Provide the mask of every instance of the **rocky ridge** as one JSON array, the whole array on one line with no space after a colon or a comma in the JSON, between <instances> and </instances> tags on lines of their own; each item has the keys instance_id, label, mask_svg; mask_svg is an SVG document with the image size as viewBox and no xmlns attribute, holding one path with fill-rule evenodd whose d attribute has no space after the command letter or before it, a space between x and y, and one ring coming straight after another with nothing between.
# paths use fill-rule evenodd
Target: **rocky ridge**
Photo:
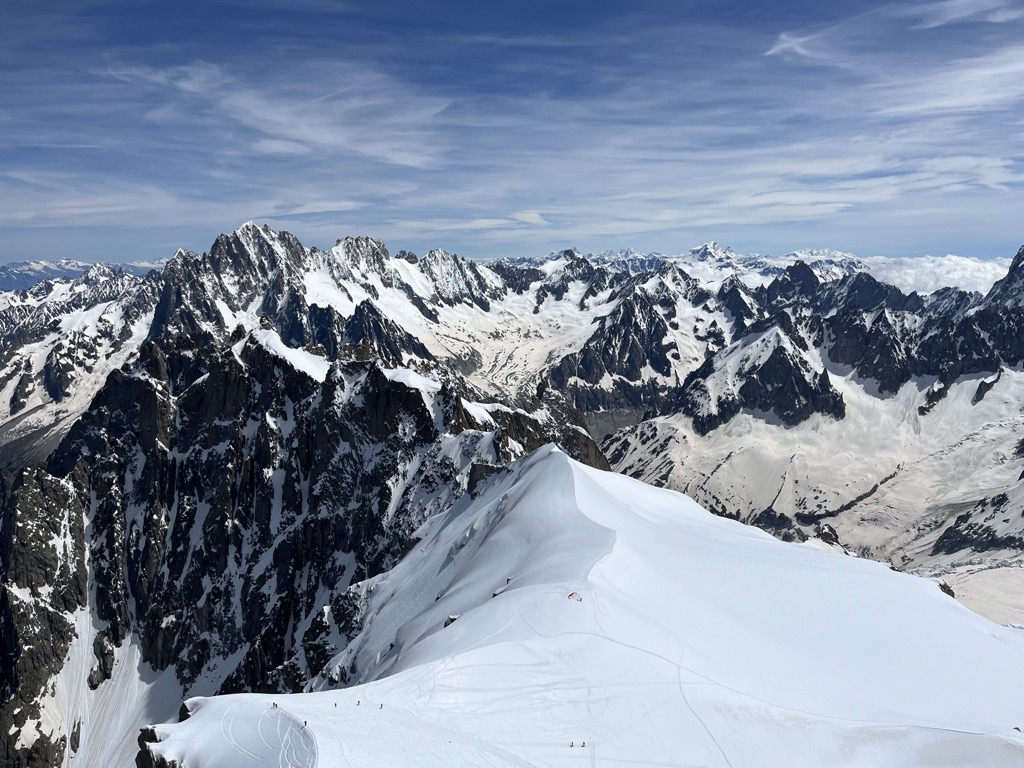
<instances>
[{"instance_id":1,"label":"rocky ridge","mask_svg":"<svg viewBox=\"0 0 1024 768\"><path fill-rule=\"evenodd\" d=\"M591 259L571 249L541 260L476 263L443 251L393 254L372 237L345 238L328 250L305 247L292 235L249 224L217 238L208 253L177 252L161 271L138 275L106 268L0 295L0 463L8 472L0 480L0 619L6 640L0 727L9 735L3 756L14 765L52 765L89 745L89 712L111 686L128 648L138 649L140 668L168 673L181 694L245 690L297 690L308 683L366 617L351 586L394 565L410 546L422 521L451 504L494 468L549 441L586 461L687 491L708 508L796 539L828 530L835 540L903 566L948 564L966 556L1019 557L1023 534L1017 485L1024 463L1015 441L1024 399L1024 321L1018 299L1024 249L987 297L951 289L920 297L877 282L843 254L812 254L780 264L746 260L765 280L743 281L735 254L712 244L692 252L690 261L718 279L692 276L680 262L629 255ZM987 475L913 507L914 478L945 475L942 450L965 456L983 440L991 460ZM896 435L891 451L873 449L881 429ZM886 535L850 543L854 530L885 529ZM835 471L833 453L858 469Z\"/></svg>"},{"instance_id":2,"label":"rocky ridge","mask_svg":"<svg viewBox=\"0 0 1024 768\"><path fill-rule=\"evenodd\" d=\"M24 466L3 481L0 611L5 659L0 724L5 733L4 765L59 765L90 741L90 724L128 648L137 648L140 668L170 676L180 693L296 690L317 673L355 625L349 585L391 567L409 547L422 521L451 505L479 474L553 440L583 461L608 466L572 406L546 385L518 404L494 402L380 312L369 297L360 299L349 317L305 301L300 282L315 262L340 270L380 269L387 256L373 240L355 238L339 245L345 264L303 248L291 237L247 226L216 241L208 254L178 253L161 274L137 278L91 274L70 284L73 296L120 279L120 287L98 297L97 304L56 302L54 285L17 298L34 310L14 325L29 347L46 343L73 318L97 349L135 344L120 367L96 357L74 359L64 372L70 393L108 366L96 393L68 427L50 432L58 441L42 465ZM474 267L441 276L450 302ZM105 322L114 310L150 321L145 334L128 323ZM62 400L40 396L37 411L58 408ZM30 357L24 374L46 380L46 364L33 371Z\"/></svg>"}]
</instances>

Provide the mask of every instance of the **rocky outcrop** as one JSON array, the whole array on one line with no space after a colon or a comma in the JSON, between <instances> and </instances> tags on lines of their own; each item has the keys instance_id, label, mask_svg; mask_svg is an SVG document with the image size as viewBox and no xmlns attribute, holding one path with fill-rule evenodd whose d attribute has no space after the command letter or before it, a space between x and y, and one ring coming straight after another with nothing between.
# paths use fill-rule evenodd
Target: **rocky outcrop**
<instances>
[{"instance_id":1,"label":"rocky outcrop","mask_svg":"<svg viewBox=\"0 0 1024 768\"><path fill-rule=\"evenodd\" d=\"M901 335L893 323L887 310L868 317L860 308L850 306L831 316L825 321L831 341L828 352L833 361L851 366L863 377L875 380L881 393L890 394L897 392L912 376L911 360Z\"/></svg>"},{"instance_id":2,"label":"rocky outcrop","mask_svg":"<svg viewBox=\"0 0 1024 768\"><path fill-rule=\"evenodd\" d=\"M139 750L135 762L136 768L185 768L176 761L157 754L150 749L150 745L157 744L160 740L154 727L145 727L140 730L138 738Z\"/></svg>"},{"instance_id":3,"label":"rocky outcrop","mask_svg":"<svg viewBox=\"0 0 1024 768\"><path fill-rule=\"evenodd\" d=\"M779 316L765 319L751 326L747 336L708 359L687 378L680 392L677 408L692 418L694 427L699 434L706 434L724 424L744 410L778 418L784 425L796 425L817 412L841 420L846 413L842 395L832 385L827 370L816 370L807 357L808 344L787 313L783 312Z\"/></svg>"},{"instance_id":4,"label":"rocky outcrop","mask_svg":"<svg viewBox=\"0 0 1024 768\"><path fill-rule=\"evenodd\" d=\"M83 510L74 491L73 482L56 479L41 470L24 471L11 488L0 523L0 639L0 726L6 736L0 747L3 764L15 767L61 764L73 726L69 722L63 732L51 733L42 729L40 703L52 674L62 666L76 633L73 614L87 605L87 585Z\"/></svg>"},{"instance_id":5,"label":"rocky outcrop","mask_svg":"<svg viewBox=\"0 0 1024 768\"><path fill-rule=\"evenodd\" d=\"M647 295L635 293L622 300L609 315L601 319L596 330L580 351L564 357L548 374L552 385L568 394L576 406L587 412L604 410L629 409L636 411L638 420L646 412L655 412L660 406L666 389L663 383L652 380L652 376L671 378L672 368L669 355L675 348L669 337L667 321Z\"/></svg>"},{"instance_id":6,"label":"rocky outcrop","mask_svg":"<svg viewBox=\"0 0 1024 768\"><path fill-rule=\"evenodd\" d=\"M992 307L1000 306L1010 308L1018 308L1024 301L1024 245L1022 245L1012 260L1006 277L996 282L986 296L983 303L985 306Z\"/></svg>"},{"instance_id":7,"label":"rocky outcrop","mask_svg":"<svg viewBox=\"0 0 1024 768\"><path fill-rule=\"evenodd\" d=\"M842 396L833 388L827 372L823 370L815 376L797 362L798 358L788 354L781 348L777 347L754 376L747 378L739 389L739 402L743 408L775 413L784 424L792 425L800 423L816 412L840 419L845 415L845 406Z\"/></svg>"}]
</instances>

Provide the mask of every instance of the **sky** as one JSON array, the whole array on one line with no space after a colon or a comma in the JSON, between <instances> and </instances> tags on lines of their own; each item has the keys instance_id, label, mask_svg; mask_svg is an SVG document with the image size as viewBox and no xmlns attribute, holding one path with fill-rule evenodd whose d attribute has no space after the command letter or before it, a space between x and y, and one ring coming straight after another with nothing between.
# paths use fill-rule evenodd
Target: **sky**
<instances>
[{"instance_id":1,"label":"sky","mask_svg":"<svg viewBox=\"0 0 1024 768\"><path fill-rule=\"evenodd\" d=\"M675 254L712 239L743 252L776 253L821 246L872 257L941 254L1011 258L1024 239L1024 0L941 0L937 2L715 2L711 0L521 0L515 4L447 0L176 2L97 0L5 1L0 9L0 262L63 257L116 261L165 258L181 247L203 252L218 234L251 220L295 233L306 245L330 246L341 236L367 234L419 254L438 246L471 258L539 255L571 246L590 252L626 247Z\"/></svg>"}]
</instances>

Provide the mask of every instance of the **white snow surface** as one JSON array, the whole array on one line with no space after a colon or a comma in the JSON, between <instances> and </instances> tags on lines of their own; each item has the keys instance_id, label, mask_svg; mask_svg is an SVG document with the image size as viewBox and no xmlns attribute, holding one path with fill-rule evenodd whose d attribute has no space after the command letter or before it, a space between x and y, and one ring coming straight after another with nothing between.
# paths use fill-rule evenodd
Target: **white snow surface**
<instances>
[{"instance_id":1,"label":"white snow surface","mask_svg":"<svg viewBox=\"0 0 1024 768\"><path fill-rule=\"evenodd\" d=\"M893 572L877 563L776 540L754 528L710 515L685 496L581 465L548 446L498 474L476 499L468 497L423 525L420 542L395 569L365 584L367 626L335 662L358 670L354 687L286 696L246 694L189 700L190 719L158 728L157 753L190 766L565 766L588 765L687 766L1016 766L1024 763L1024 696L1024 633L982 619L942 593L932 581Z\"/></svg>"},{"instance_id":2,"label":"white snow surface","mask_svg":"<svg viewBox=\"0 0 1024 768\"><path fill-rule=\"evenodd\" d=\"M250 338L276 356L286 361L297 370L301 371L316 381L323 383L330 369L331 364L326 358L301 349L287 346L274 329L260 329L251 332L250 336L242 339L233 346L238 355Z\"/></svg>"},{"instance_id":3,"label":"white snow surface","mask_svg":"<svg viewBox=\"0 0 1024 768\"><path fill-rule=\"evenodd\" d=\"M890 397L877 397L872 383L829 361L814 358L812 349L808 359L816 371L823 364L846 404L846 417L840 421L819 415L784 430L758 415L745 412L705 436L696 435L688 418L677 415L655 418L635 428L626 452L612 463L616 470L687 493L709 507L718 507L749 520L768 507L788 513L842 511L825 518L848 548L908 570L942 578L966 567L955 580L987 580L983 598L969 604L991 618L1024 625L1024 605L1016 594L1011 570L1007 589L994 589L996 574L970 575L1005 558L1008 566L1020 565L1017 552L931 554L937 539L960 513L1005 490L1015 506L1024 494L1024 460L1007 451L1024 427L1024 373L1006 368L984 400L973 400L982 375L963 377L925 417L918 410L935 379L914 379ZM1000 536L1024 535L1024 519L1017 513L990 523Z\"/></svg>"}]
</instances>

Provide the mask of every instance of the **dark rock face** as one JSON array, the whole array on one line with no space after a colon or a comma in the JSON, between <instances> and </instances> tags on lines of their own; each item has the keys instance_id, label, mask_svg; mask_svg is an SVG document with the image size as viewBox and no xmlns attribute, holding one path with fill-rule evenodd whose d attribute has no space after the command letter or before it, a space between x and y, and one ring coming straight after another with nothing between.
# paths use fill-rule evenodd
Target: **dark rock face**
<instances>
[{"instance_id":1,"label":"dark rock face","mask_svg":"<svg viewBox=\"0 0 1024 768\"><path fill-rule=\"evenodd\" d=\"M423 344L388 319L370 302L365 301L357 305L351 317L345 322L341 334L342 347L341 352L352 354L363 359L379 356L386 362L394 365L400 364L407 356L432 361L433 357ZM336 337L328 333L314 334L314 341L328 344L327 353L332 357L338 356L339 351L336 347Z\"/></svg>"},{"instance_id":2,"label":"dark rock face","mask_svg":"<svg viewBox=\"0 0 1024 768\"><path fill-rule=\"evenodd\" d=\"M1005 492L990 498L982 499L971 509L957 516L951 525L945 528L933 546L931 554L952 554L966 550L978 553L997 550L1024 551L1024 537L1017 533L1000 531L999 521L1007 516L1019 517L1021 513L1020 503L1014 504Z\"/></svg>"},{"instance_id":3,"label":"dark rock face","mask_svg":"<svg viewBox=\"0 0 1024 768\"><path fill-rule=\"evenodd\" d=\"M680 269L670 264L658 263L654 271L610 279L605 270L587 270L577 266L577 271L589 280L580 303L595 300L607 291L611 309L595 323L595 329L580 350L564 356L547 373L552 386L566 393L585 418L594 435L603 435L621 426L664 412L677 399L681 381L678 369L683 357L675 338L681 332L680 310L703 306L704 324L694 324L693 333L704 357L724 345L725 335L707 304L716 300ZM573 265L582 257L574 255Z\"/></svg>"},{"instance_id":4,"label":"dark rock face","mask_svg":"<svg viewBox=\"0 0 1024 768\"><path fill-rule=\"evenodd\" d=\"M887 309L905 311L919 310L921 306L919 297L911 300L896 287L881 283L866 272L858 272L844 277L839 280L829 284L819 292L813 304L815 310L823 313L831 309L852 309L868 310Z\"/></svg>"},{"instance_id":5,"label":"dark rock face","mask_svg":"<svg viewBox=\"0 0 1024 768\"><path fill-rule=\"evenodd\" d=\"M669 329L666 321L647 295L635 294L625 299L607 316L601 319L594 333L579 352L566 356L548 375L554 386L570 394L577 406L585 411L629 407L641 413L657 410L663 398L663 387L644 383L645 371L649 368L655 373L667 377L671 375L669 355L676 346L668 339Z\"/></svg>"},{"instance_id":6,"label":"dark rock face","mask_svg":"<svg viewBox=\"0 0 1024 768\"><path fill-rule=\"evenodd\" d=\"M137 755L135 763L137 768L184 768L175 761L166 759L153 754L149 747L150 744L158 743L159 739L154 728L147 727L141 729L138 737L139 751Z\"/></svg>"},{"instance_id":7,"label":"dark rock face","mask_svg":"<svg viewBox=\"0 0 1024 768\"><path fill-rule=\"evenodd\" d=\"M970 335L963 345L971 354L969 360L990 360L994 352L1007 365L1020 365L1024 360L1024 319L1019 307L1013 308L997 305L984 305L981 310L960 323L957 328Z\"/></svg>"},{"instance_id":8,"label":"dark rock face","mask_svg":"<svg viewBox=\"0 0 1024 768\"><path fill-rule=\"evenodd\" d=\"M809 302L818 292L821 282L815 273L806 263L800 261L795 264L787 267L783 273L769 284L763 294L763 300L768 306L779 309L797 304Z\"/></svg>"},{"instance_id":9,"label":"dark rock face","mask_svg":"<svg viewBox=\"0 0 1024 768\"><path fill-rule=\"evenodd\" d=\"M816 530L817 537L826 543L835 546L841 546L841 543L838 534L834 528L827 523L821 523Z\"/></svg>"},{"instance_id":10,"label":"dark rock face","mask_svg":"<svg viewBox=\"0 0 1024 768\"><path fill-rule=\"evenodd\" d=\"M524 294L532 285L541 282L544 278L544 273L537 267L513 264L500 261L492 264L491 269L501 277L507 287L513 292L520 295Z\"/></svg>"},{"instance_id":11,"label":"dark rock face","mask_svg":"<svg viewBox=\"0 0 1024 768\"><path fill-rule=\"evenodd\" d=\"M13 485L0 526L0 657L0 725L7 736L0 747L4 765L19 766L56 765L62 761L67 745L66 735L53 739L28 721L40 720L39 698L48 682L51 672L61 666L77 630L67 615L86 605L87 590L82 509L71 483L53 478L41 470L25 471ZM19 742L32 745L19 747Z\"/></svg>"},{"instance_id":12,"label":"dark rock face","mask_svg":"<svg viewBox=\"0 0 1024 768\"><path fill-rule=\"evenodd\" d=\"M786 515L770 507L760 512L750 520L750 524L772 533L784 541L801 541L806 540L806 535L794 525L794 521Z\"/></svg>"},{"instance_id":13,"label":"dark rock face","mask_svg":"<svg viewBox=\"0 0 1024 768\"><path fill-rule=\"evenodd\" d=\"M823 370L816 376L811 375L780 347L777 347L755 376L747 379L739 389L741 407L776 413L787 426L799 423L814 413L822 413L841 420L845 414L845 405L841 395L833 388L827 372Z\"/></svg>"},{"instance_id":14,"label":"dark rock face","mask_svg":"<svg viewBox=\"0 0 1024 768\"><path fill-rule=\"evenodd\" d=\"M877 381L880 392L893 394L911 379L912 373L910 361L902 340L887 311L880 312L869 326L863 312L853 307L848 307L826 321L832 343L829 350L833 361L852 366L863 376Z\"/></svg>"},{"instance_id":15,"label":"dark rock face","mask_svg":"<svg viewBox=\"0 0 1024 768\"><path fill-rule=\"evenodd\" d=\"M15 710L28 708L62 662L75 632L65 614L86 604L87 583L92 582L94 622L98 622L88 683L96 690L112 675L115 648L134 637L145 661L158 670L172 667L185 690L210 677L229 655L241 656L215 686L220 692L298 690L330 660L359 616L346 610L347 585L390 568L410 545L414 531L429 516L448 507L465 491L473 464L500 463L557 438L577 458L608 466L571 407L554 390L542 390L528 410L493 408L493 423L477 424L463 405L469 394L455 373L439 368L440 389L418 389L376 359L321 361L328 374L322 384L248 336L220 355L204 349L205 372L185 386L198 354L175 338L165 349L160 340L147 343L135 368L113 373L87 413L76 423L44 469L22 474L13 487L5 520L4 592L0 592L0 620L5 628L5 702L0 717L11 728ZM26 765L52 764L65 746L38 737L32 751L8 756ZM39 543L63 531L69 553L60 558ZM20 601L12 588L49 593L49 601ZM26 525L24 509L44 513L40 523ZM86 547L91 556L88 582L84 568Z\"/></svg>"},{"instance_id":16,"label":"dark rock face","mask_svg":"<svg viewBox=\"0 0 1024 768\"><path fill-rule=\"evenodd\" d=\"M1002 376L1003 370L1001 367L997 372L995 377L990 379L986 379L979 382L978 387L972 399L972 404L976 404L982 401L985 397L999 381Z\"/></svg>"},{"instance_id":17,"label":"dark rock face","mask_svg":"<svg viewBox=\"0 0 1024 768\"><path fill-rule=\"evenodd\" d=\"M996 282L986 297L984 304L1018 307L1024 298L1024 246L1021 246L1012 261L1006 277Z\"/></svg>"},{"instance_id":18,"label":"dark rock face","mask_svg":"<svg viewBox=\"0 0 1024 768\"><path fill-rule=\"evenodd\" d=\"M735 334L739 335L746 330L748 323L760 316L759 307L755 296L736 278L728 278L719 289L718 298L721 303L731 314L734 319L735 327Z\"/></svg>"},{"instance_id":19,"label":"dark rock face","mask_svg":"<svg viewBox=\"0 0 1024 768\"><path fill-rule=\"evenodd\" d=\"M794 426L817 412L841 420L845 415L845 404L841 395L833 386L826 370L817 371L804 357L808 345L787 314L783 313L778 319L760 321L750 327L749 335L707 360L686 379L676 407L691 418L698 434L706 434L731 420L744 409L774 415L785 425Z\"/></svg>"},{"instance_id":20,"label":"dark rock face","mask_svg":"<svg viewBox=\"0 0 1024 768\"><path fill-rule=\"evenodd\" d=\"M959 519L954 525L946 529L933 547L932 554L951 554L968 549L978 553L993 550L1024 550L1024 537L1014 535L1000 536L992 529L986 526L974 523L960 523Z\"/></svg>"},{"instance_id":21,"label":"dark rock face","mask_svg":"<svg viewBox=\"0 0 1024 768\"><path fill-rule=\"evenodd\" d=\"M180 681L188 688L213 660L249 647L243 661L222 686L223 690L287 690L313 673L302 645L316 644L317 631L293 634L321 609L315 597L392 566L423 519L463 492L465 468L448 462L438 453L441 424L460 431L453 394L438 393L431 410L421 392L388 377L377 361L335 363L322 386L250 341L239 354L214 358L204 380L170 399L171 382L140 375L113 376L99 399L109 406L93 410L70 435L50 464L56 472L67 468L67 457L85 452L109 458L91 473L89 491L97 500L92 511L94 576L105 598L97 603L97 616L106 622L110 635L97 638L97 668L102 679L108 642L116 647L132 630L140 636L144 659L159 669L175 663ZM466 451L473 456L481 437L466 435ZM419 500L429 486L431 501Z\"/></svg>"},{"instance_id":22,"label":"dark rock face","mask_svg":"<svg viewBox=\"0 0 1024 768\"><path fill-rule=\"evenodd\" d=\"M514 456L508 449L508 439L514 440L529 452L549 443L556 443L577 460L600 469L610 470L607 459L583 426L584 415L571 405L564 396L542 382L527 411L495 412L494 417L500 426L502 443L505 448L504 456L511 460ZM547 418L539 419L531 414L545 413Z\"/></svg>"}]
</instances>

